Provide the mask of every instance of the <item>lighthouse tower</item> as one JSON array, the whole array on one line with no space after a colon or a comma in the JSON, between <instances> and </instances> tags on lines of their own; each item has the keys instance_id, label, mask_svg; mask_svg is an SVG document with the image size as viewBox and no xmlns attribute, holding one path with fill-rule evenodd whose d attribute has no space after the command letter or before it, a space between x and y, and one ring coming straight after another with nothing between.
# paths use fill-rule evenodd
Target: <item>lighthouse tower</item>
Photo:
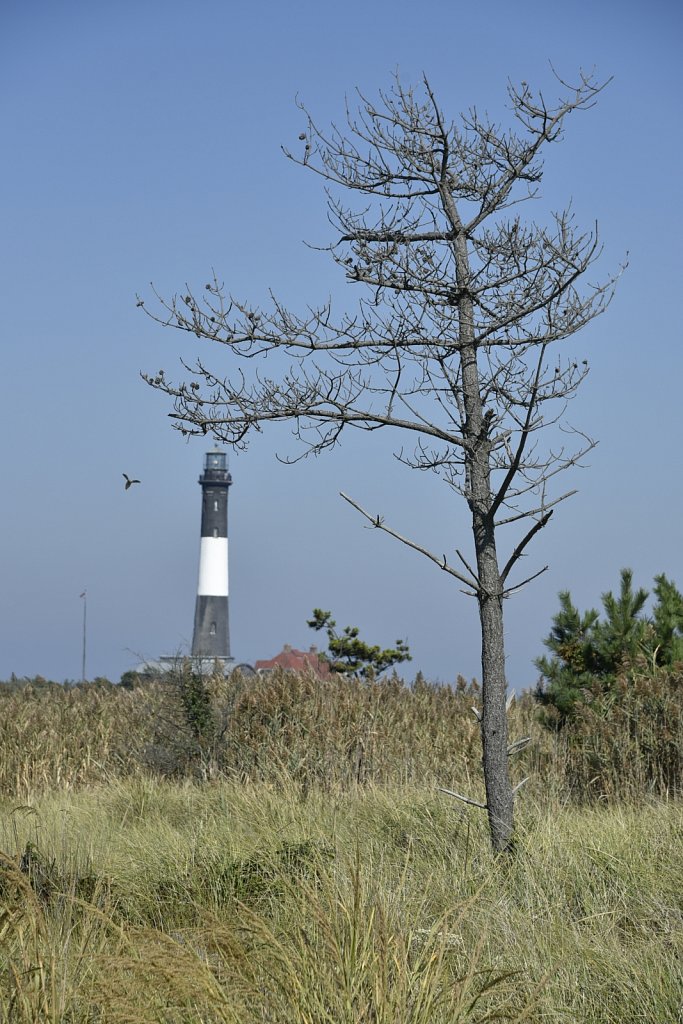
<instances>
[{"instance_id":1,"label":"lighthouse tower","mask_svg":"<svg viewBox=\"0 0 683 1024\"><path fill-rule=\"evenodd\" d=\"M228 512L228 490L233 480L228 470L226 454L217 450L206 453L203 470L199 480L202 490L201 538L197 595L196 600L192 652L192 658L227 661L231 661L228 610Z\"/></svg>"}]
</instances>

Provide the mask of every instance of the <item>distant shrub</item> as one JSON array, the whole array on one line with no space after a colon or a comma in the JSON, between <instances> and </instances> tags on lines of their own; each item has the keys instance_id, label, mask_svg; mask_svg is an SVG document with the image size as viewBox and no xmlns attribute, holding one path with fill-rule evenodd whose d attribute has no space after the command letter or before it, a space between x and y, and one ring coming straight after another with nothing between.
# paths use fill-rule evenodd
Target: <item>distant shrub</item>
<instances>
[{"instance_id":1,"label":"distant shrub","mask_svg":"<svg viewBox=\"0 0 683 1024\"><path fill-rule=\"evenodd\" d=\"M354 675L359 678L372 679L400 663L412 660L407 643L401 639L397 639L395 648L382 649L379 645L372 645L360 639L358 627L346 626L340 634L336 630L336 624L331 612L315 608L307 625L317 631L325 630L328 641L328 653L321 655L333 672Z\"/></svg>"},{"instance_id":2,"label":"distant shrub","mask_svg":"<svg viewBox=\"0 0 683 1024\"><path fill-rule=\"evenodd\" d=\"M578 707L597 693L606 693L612 691L620 673L636 666L670 667L683 660L683 598L673 583L662 574L655 578L654 592L656 600L651 617L643 613L649 592L641 588L633 590L631 569L622 569L619 596L609 592L602 595L604 618L595 608L582 613L574 606L569 591L559 592L560 609L553 618L551 631L543 642L551 656L540 657L534 662L542 676L535 692L536 699L543 707L542 721L550 728L561 728L573 715Z\"/></svg>"}]
</instances>

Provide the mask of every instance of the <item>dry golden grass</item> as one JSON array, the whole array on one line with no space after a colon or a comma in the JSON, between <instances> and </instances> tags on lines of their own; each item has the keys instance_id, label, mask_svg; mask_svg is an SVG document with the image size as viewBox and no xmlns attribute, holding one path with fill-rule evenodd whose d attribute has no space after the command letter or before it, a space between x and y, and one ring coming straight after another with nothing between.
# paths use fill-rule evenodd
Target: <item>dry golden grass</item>
<instances>
[{"instance_id":1,"label":"dry golden grass","mask_svg":"<svg viewBox=\"0 0 683 1024\"><path fill-rule=\"evenodd\" d=\"M2 864L2 963L0 967L0 1019L10 1021L124 1022L289 1022L449 1024L454 1021L520 1020L666 1024L678 1021L683 1003L683 815L678 804L653 803L646 809L541 807L521 803L517 857L507 864L494 861L490 853L484 817L426 789L365 787L331 795L316 789L303 798L298 785L164 782L142 778L77 792L48 792L27 810L9 810L0 817L0 844L8 853Z\"/></svg>"},{"instance_id":2,"label":"dry golden grass","mask_svg":"<svg viewBox=\"0 0 683 1024\"><path fill-rule=\"evenodd\" d=\"M683 812L677 800L681 779L681 677L622 677L614 694L591 701L570 729L555 736L539 726L530 697L510 709L511 738L532 737L514 764L515 777L531 776L518 801L516 857L500 863L490 853L485 816L437 792L440 785L482 796L474 688L339 681L333 684L283 674L261 679L186 681L179 677L127 690L100 684L66 689L41 684L0 692L0 1019L9 1024L271 1024L447 1024L503 1020L632 1024L683 1024Z\"/></svg>"},{"instance_id":3,"label":"dry golden grass","mask_svg":"<svg viewBox=\"0 0 683 1024\"><path fill-rule=\"evenodd\" d=\"M21 799L56 787L70 789L133 777L141 772L167 778L229 779L276 784L282 776L306 790L320 788L334 791L362 785L440 785L481 796L479 728L471 709L479 702L479 690L460 681L456 687L431 685L419 679L410 688L396 678L374 684L338 678L322 681L311 676L280 672L263 678L213 677L197 681L183 665L166 679L129 690L103 682L81 686L31 685L15 690L0 686L0 792ZM611 694L596 695L579 713L572 725L555 735L540 725L534 700L528 694L515 702L509 714L511 740L529 736L529 746L512 760L515 781L527 776L535 798L581 802L679 796L683 771L683 672L653 672L629 672L618 679Z\"/></svg>"}]
</instances>

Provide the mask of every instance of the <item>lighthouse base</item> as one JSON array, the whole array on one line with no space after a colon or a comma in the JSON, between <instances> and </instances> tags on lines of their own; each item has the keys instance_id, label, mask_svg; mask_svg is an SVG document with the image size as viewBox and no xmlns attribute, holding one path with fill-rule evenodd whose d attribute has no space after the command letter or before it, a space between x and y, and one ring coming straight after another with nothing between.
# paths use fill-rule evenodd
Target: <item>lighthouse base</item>
<instances>
[{"instance_id":1,"label":"lighthouse base","mask_svg":"<svg viewBox=\"0 0 683 1024\"><path fill-rule=\"evenodd\" d=\"M140 674L164 675L182 669L185 665L189 665L191 671L203 676L209 676L217 673L228 677L236 667L236 662L232 658L184 656L161 656L157 659L146 661L136 667L135 671Z\"/></svg>"},{"instance_id":2,"label":"lighthouse base","mask_svg":"<svg viewBox=\"0 0 683 1024\"><path fill-rule=\"evenodd\" d=\"M228 595L217 596L200 594L196 598L194 627L192 649L192 656L204 659L217 658L231 661L228 617Z\"/></svg>"}]
</instances>

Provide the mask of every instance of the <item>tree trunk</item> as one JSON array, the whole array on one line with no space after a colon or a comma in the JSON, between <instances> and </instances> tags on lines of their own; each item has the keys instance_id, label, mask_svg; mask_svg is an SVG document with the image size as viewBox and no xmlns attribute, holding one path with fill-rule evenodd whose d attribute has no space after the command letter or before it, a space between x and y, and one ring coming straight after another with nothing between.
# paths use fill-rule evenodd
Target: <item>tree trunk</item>
<instances>
[{"instance_id":1,"label":"tree trunk","mask_svg":"<svg viewBox=\"0 0 683 1024\"><path fill-rule=\"evenodd\" d=\"M482 759L492 846L495 852L511 852L513 840L513 797L508 768L505 658L502 599L502 588L495 541L495 528L491 488L490 447L488 424L481 392L476 346L474 340L472 300L468 292L471 276L466 242L457 212L448 193L442 191L444 206L457 233L455 243L456 283L463 293L458 303L461 347L462 395L465 415L464 434L467 444L465 468L479 583L478 594L482 643Z\"/></svg>"},{"instance_id":2,"label":"tree trunk","mask_svg":"<svg viewBox=\"0 0 683 1024\"><path fill-rule=\"evenodd\" d=\"M479 603L482 643L482 694L483 702L481 726L483 755L482 759L487 799L487 810L493 849L497 852L511 852L513 842L513 797L508 768L508 741L506 699L506 686L502 597L502 589L492 528L484 531L481 545L477 542L482 533L475 524L475 542L477 546L477 561L481 588Z\"/></svg>"}]
</instances>

